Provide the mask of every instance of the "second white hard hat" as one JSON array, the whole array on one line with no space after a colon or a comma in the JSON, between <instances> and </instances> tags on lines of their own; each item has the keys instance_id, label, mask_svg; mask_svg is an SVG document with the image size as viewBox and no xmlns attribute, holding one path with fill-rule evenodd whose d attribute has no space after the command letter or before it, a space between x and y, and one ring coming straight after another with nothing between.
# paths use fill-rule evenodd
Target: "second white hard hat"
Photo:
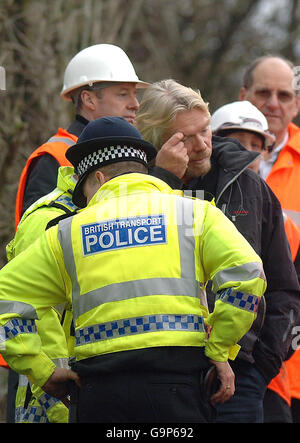
<instances>
[{"instance_id":1,"label":"second white hard hat","mask_svg":"<svg viewBox=\"0 0 300 443\"><path fill-rule=\"evenodd\" d=\"M265 149L271 150L275 142L275 137L269 132L267 119L265 117L255 106L248 101L237 101L225 105L221 107L214 112L211 118L211 125L212 133L216 135L222 132L232 130L244 130L254 132L262 135L265 141Z\"/></svg>"},{"instance_id":2,"label":"second white hard hat","mask_svg":"<svg viewBox=\"0 0 300 443\"><path fill-rule=\"evenodd\" d=\"M82 50L73 57L68 64L65 71L63 86L61 93L62 98L71 101L70 92L85 85L91 86L97 82L129 82L136 83L138 88L144 88L150 85L149 83L141 81L138 77L130 60L126 53L120 47L109 44L98 44L89 47Z\"/></svg>"}]
</instances>

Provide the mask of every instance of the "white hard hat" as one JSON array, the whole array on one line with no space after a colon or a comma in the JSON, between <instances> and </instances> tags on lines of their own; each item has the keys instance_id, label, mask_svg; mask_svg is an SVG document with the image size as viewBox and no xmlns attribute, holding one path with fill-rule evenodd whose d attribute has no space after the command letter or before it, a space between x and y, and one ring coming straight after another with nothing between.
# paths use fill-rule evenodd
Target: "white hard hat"
<instances>
[{"instance_id":1,"label":"white hard hat","mask_svg":"<svg viewBox=\"0 0 300 443\"><path fill-rule=\"evenodd\" d=\"M140 81L128 56L120 47L109 44L98 44L89 47L82 50L73 57L68 64L65 71L63 87L60 95L67 100L71 100L69 93L74 90L85 85L91 86L96 82L129 82L136 83L139 88L149 87L149 83Z\"/></svg>"},{"instance_id":2,"label":"white hard hat","mask_svg":"<svg viewBox=\"0 0 300 443\"><path fill-rule=\"evenodd\" d=\"M268 127L268 123L264 115L252 104L248 101L237 101L225 105L221 107L216 111L215 111L211 117L211 125L212 133L216 135L221 132L232 130L232 129L249 131L257 133L263 136L265 143L264 147L270 151L273 147L275 142L275 136L270 133Z\"/></svg>"}]
</instances>

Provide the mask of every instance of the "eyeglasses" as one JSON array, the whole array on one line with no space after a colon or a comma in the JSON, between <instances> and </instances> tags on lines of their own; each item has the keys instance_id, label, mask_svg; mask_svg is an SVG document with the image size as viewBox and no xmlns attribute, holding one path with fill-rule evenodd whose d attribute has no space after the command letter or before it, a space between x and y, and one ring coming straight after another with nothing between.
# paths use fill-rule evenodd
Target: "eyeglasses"
<instances>
[{"instance_id":1,"label":"eyeglasses","mask_svg":"<svg viewBox=\"0 0 300 443\"><path fill-rule=\"evenodd\" d=\"M272 96L274 94L276 95L278 100L282 103L288 103L292 101L295 98L296 94L290 91L276 91L270 90L266 88L261 88L263 89L259 89L255 90L254 94L260 99L265 100L269 100Z\"/></svg>"}]
</instances>

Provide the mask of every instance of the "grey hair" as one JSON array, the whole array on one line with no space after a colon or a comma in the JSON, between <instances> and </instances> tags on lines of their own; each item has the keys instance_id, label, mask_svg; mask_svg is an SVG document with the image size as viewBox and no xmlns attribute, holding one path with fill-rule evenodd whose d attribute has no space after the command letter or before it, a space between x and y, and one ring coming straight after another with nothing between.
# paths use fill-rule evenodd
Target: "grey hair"
<instances>
[{"instance_id":1,"label":"grey hair","mask_svg":"<svg viewBox=\"0 0 300 443\"><path fill-rule=\"evenodd\" d=\"M275 58L280 60L284 62L290 67L293 72L295 68L295 67L293 63L289 60L282 56L273 54L269 54L257 58L250 63L246 68L243 78L243 87L246 89L250 89L253 84L253 74L256 68L263 62L269 59Z\"/></svg>"},{"instance_id":2,"label":"grey hair","mask_svg":"<svg viewBox=\"0 0 300 443\"><path fill-rule=\"evenodd\" d=\"M117 82L109 82L111 81L106 82L102 81L104 82L97 82L92 84L82 85L84 86L78 88L73 91L71 91L70 96L74 105L75 105L77 113L79 111L80 111L82 105L81 94L85 90L94 92L99 100L102 96L102 94L101 90L108 87L117 85Z\"/></svg>"}]
</instances>

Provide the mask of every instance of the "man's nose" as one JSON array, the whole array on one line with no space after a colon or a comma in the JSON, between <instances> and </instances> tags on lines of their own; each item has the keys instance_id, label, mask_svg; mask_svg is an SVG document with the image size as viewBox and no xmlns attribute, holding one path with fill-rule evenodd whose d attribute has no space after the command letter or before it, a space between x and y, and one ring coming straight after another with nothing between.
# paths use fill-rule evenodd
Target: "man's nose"
<instances>
[{"instance_id":1,"label":"man's nose","mask_svg":"<svg viewBox=\"0 0 300 443\"><path fill-rule=\"evenodd\" d=\"M128 105L129 108L132 109L136 110L136 112L139 108L139 102L136 96L132 96L130 101Z\"/></svg>"},{"instance_id":2,"label":"man's nose","mask_svg":"<svg viewBox=\"0 0 300 443\"><path fill-rule=\"evenodd\" d=\"M279 107L279 102L277 94L275 91L272 91L272 92L268 98L267 101L267 106L270 108L275 108Z\"/></svg>"},{"instance_id":3,"label":"man's nose","mask_svg":"<svg viewBox=\"0 0 300 443\"><path fill-rule=\"evenodd\" d=\"M203 138L200 134L196 134L195 137L194 150L198 152L202 151L206 149L206 144Z\"/></svg>"}]
</instances>

